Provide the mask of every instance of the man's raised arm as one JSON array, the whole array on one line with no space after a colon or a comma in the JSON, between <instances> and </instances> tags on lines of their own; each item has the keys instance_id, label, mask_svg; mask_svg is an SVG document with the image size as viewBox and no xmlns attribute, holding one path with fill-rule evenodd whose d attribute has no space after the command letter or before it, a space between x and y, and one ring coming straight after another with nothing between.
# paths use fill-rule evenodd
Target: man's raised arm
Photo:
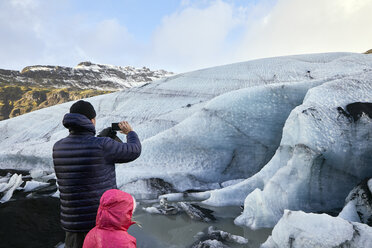
<instances>
[{"instance_id":1,"label":"man's raised arm","mask_svg":"<svg viewBox=\"0 0 372 248\"><path fill-rule=\"evenodd\" d=\"M105 139L104 146L105 157L114 162L115 163L123 163L130 162L136 159L140 156L141 152L141 144L137 134L132 129L128 122L123 121L118 124L120 129L122 133L127 135L127 143L121 143L114 140L110 138Z\"/></svg>"}]
</instances>

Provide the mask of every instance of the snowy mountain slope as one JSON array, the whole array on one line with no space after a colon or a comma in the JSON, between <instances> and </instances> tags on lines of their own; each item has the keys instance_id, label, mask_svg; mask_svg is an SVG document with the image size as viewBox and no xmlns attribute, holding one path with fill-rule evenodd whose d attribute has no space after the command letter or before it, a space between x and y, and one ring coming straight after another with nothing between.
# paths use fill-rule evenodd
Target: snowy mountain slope
<instances>
[{"instance_id":1,"label":"snowy mountain slope","mask_svg":"<svg viewBox=\"0 0 372 248\"><path fill-rule=\"evenodd\" d=\"M128 66L124 67L118 66L96 64L89 62L81 62L74 68L58 66L46 66L38 65L25 67L20 73L19 71L5 70L0 69L0 82L16 83L42 87L71 88L88 89L105 90L109 90L113 91L121 89L126 89L131 87L140 85L147 82L172 75L172 73L161 70L151 71L148 67L138 68Z\"/></svg>"},{"instance_id":2,"label":"snowy mountain slope","mask_svg":"<svg viewBox=\"0 0 372 248\"><path fill-rule=\"evenodd\" d=\"M216 189L221 187L221 183L235 179L248 179L238 184L219 190L210 192L212 197L205 202L211 205L233 205L242 204L247 195L256 188L263 189L280 168L285 167L293 156L300 162L304 148L295 144L300 142L312 147L312 139L323 142L326 137L318 129L312 133L313 137L305 134L311 130L306 129L312 122L312 110L308 110L309 118L300 112L312 107L312 101L325 101L325 108L319 108L321 114L331 112L332 118L321 124L335 126L333 108L339 106L344 106L349 101L361 101L370 99L370 81L361 77L369 77L372 70L372 57L368 55L344 53L293 56L265 59L211 68L178 75L124 91L88 99L97 109L97 131L109 126L111 122L116 122L126 118L138 133L143 143L143 151L141 157L133 163L117 166L117 184L123 189L135 190L136 195L149 190L143 182L151 178L159 178L172 185L178 191L193 189ZM42 168L46 170L52 170L51 148L57 140L67 135L67 131L62 126L61 121L63 116L68 110L72 103L66 103L0 122L0 167L24 169ZM267 207L270 221L261 223L271 225L282 216L275 214L287 206L301 207L308 205L308 197L298 206L294 203L300 188L309 185L300 180L294 180L293 197L284 198L289 204L279 202L280 194L273 195L271 191L264 192L265 197L272 197L274 203L273 208ZM260 212L252 206L251 211L247 206L240 224L248 224L248 212L256 215L259 220L265 213ZM362 80L364 86L351 95L345 90L353 80ZM330 195L322 194L313 207L323 207L320 202ZM341 201L337 198L325 207L335 206ZM337 150L329 155L329 159L337 159ZM343 128L350 128L345 120L341 117ZM311 92L321 91L312 97L307 91L312 88ZM339 94L343 101L331 94L333 92ZM306 102L310 105L301 105L306 94ZM346 181L351 178L339 173ZM350 180L345 185L349 192ZM287 179L281 186L286 189ZM337 134L330 133L332 138L338 137ZM327 92L326 99L320 95ZM319 181L315 180L310 182L315 185ZM355 96L361 93L363 98ZM309 192L318 192L316 188ZM315 193L311 197L318 199ZM272 180L273 189L276 181ZM329 84L329 88L321 86ZM334 104L329 103L333 98Z\"/></svg>"}]
</instances>

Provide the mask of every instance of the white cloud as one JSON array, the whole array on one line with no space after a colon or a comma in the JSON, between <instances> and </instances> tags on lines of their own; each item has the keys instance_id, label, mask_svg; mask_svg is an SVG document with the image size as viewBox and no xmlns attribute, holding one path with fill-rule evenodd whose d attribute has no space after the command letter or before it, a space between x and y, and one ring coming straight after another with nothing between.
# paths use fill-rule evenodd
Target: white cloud
<instances>
[{"instance_id":1,"label":"white cloud","mask_svg":"<svg viewBox=\"0 0 372 248\"><path fill-rule=\"evenodd\" d=\"M108 19L88 26L84 23L76 24L77 20L69 25L75 25L75 28L71 30L64 30L63 34L68 35L63 38L62 42L60 42L53 40L48 45L47 53L54 55L59 54L59 58L65 58L66 61L71 60L72 55L76 63L80 61L86 60L98 63L125 65L133 63L135 56L135 50L139 47L132 36L128 31L126 27L122 25L115 19ZM52 36L62 38L57 34ZM59 47L55 45L59 43Z\"/></svg>"},{"instance_id":2,"label":"white cloud","mask_svg":"<svg viewBox=\"0 0 372 248\"><path fill-rule=\"evenodd\" d=\"M153 60L167 68L174 68L182 71L252 59L293 54L343 51L356 52L362 52L372 48L372 33L371 29L372 17L372 0L366 0L266 0L251 2L243 6L238 6L231 1L205 1L201 4L189 0L183 1L184 9L164 18L162 24L156 31L154 37ZM238 38L234 40L230 39L233 33L239 32ZM244 21L245 29L239 29Z\"/></svg>"},{"instance_id":3,"label":"white cloud","mask_svg":"<svg viewBox=\"0 0 372 248\"><path fill-rule=\"evenodd\" d=\"M75 15L68 13L70 4L68 0L54 1L28 0L11 0L9 1L0 1L0 68L21 70L23 66L38 64L43 64L73 66L82 61L87 60L94 62L111 64L124 65L133 63L139 58L133 55L139 46L128 32L125 26L121 25L116 19L108 19L95 22L90 19L86 16L79 15Z\"/></svg>"},{"instance_id":4,"label":"white cloud","mask_svg":"<svg viewBox=\"0 0 372 248\"><path fill-rule=\"evenodd\" d=\"M217 63L223 63L226 54L230 52L230 48L226 47L226 39L230 31L234 29L240 22L239 18L234 16L235 12L234 7L222 1L213 1L209 6L202 8L198 8L192 5L184 9L164 18L160 27L155 31L153 39L152 60L156 63L164 64L166 68L171 68L177 70L181 70L194 69L213 65Z\"/></svg>"},{"instance_id":5,"label":"white cloud","mask_svg":"<svg viewBox=\"0 0 372 248\"><path fill-rule=\"evenodd\" d=\"M38 11L37 4L29 1L21 2L23 1L0 1L0 59L2 64L9 68L16 63L28 62L28 57L32 57L34 58L39 55L38 52L43 46L43 41L37 32L41 24Z\"/></svg>"},{"instance_id":6,"label":"white cloud","mask_svg":"<svg viewBox=\"0 0 372 248\"><path fill-rule=\"evenodd\" d=\"M371 29L372 17L372 0L367 0L279 0L274 8L263 18L257 20L253 23L247 24L246 34L236 52L236 56L241 60L245 60L253 58L305 53L328 52L340 51L361 52L368 50L372 47L372 33Z\"/></svg>"},{"instance_id":7,"label":"white cloud","mask_svg":"<svg viewBox=\"0 0 372 248\"><path fill-rule=\"evenodd\" d=\"M0 2L0 68L20 69L24 66L36 64L49 64L73 66L84 60L100 63L123 65L149 66L153 68L162 68L178 72L258 58L292 54L339 51L362 52L372 48L372 33L371 29L372 17L372 0L268 0L252 1L216 0L183 0L179 2L179 9L163 18L161 23L154 31L151 41L140 41L130 34L124 24L108 16L99 20L93 20L83 13L70 14L71 0L48 1L38 0L10 0Z\"/></svg>"}]
</instances>

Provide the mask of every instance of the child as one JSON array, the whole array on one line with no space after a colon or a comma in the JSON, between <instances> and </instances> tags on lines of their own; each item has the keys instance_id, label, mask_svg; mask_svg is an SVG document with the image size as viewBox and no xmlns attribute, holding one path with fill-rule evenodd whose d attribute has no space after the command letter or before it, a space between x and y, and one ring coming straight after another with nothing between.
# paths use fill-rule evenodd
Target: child
<instances>
[{"instance_id":1,"label":"child","mask_svg":"<svg viewBox=\"0 0 372 248\"><path fill-rule=\"evenodd\" d=\"M127 233L128 228L136 222L132 222L132 215L136 204L134 198L128 193L116 189L112 189L105 192L100 199L100 205L97 214L96 221L96 225L87 235L84 241L83 248L136 248L136 239Z\"/></svg>"}]
</instances>

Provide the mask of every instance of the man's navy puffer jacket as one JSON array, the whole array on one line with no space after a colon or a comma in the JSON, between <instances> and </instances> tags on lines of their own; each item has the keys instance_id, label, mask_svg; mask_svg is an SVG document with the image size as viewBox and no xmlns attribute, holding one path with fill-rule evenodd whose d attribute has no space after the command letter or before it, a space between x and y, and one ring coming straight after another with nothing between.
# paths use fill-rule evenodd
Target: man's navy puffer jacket
<instances>
[{"instance_id":1,"label":"man's navy puffer jacket","mask_svg":"<svg viewBox=\"0 0 372 248\"><path fill-rule=\"evenodd\" d=\"M114 163L123 163L132 161L139 157L141 152L141 144L136 133L132 131L127 134L127 143L121 143L107 137L95 137L95 128L92 122L88 118L81 114L69 113L64 116L63 125L71 131L67 137L56 142L53 148L53 161L60 193L61 213L61 223L64 230L71 232L87 232L95 226L96 216L99 205L100 198L106 190L117 188L116 183L115 167Z\"/></svg>"}]
</instances>

